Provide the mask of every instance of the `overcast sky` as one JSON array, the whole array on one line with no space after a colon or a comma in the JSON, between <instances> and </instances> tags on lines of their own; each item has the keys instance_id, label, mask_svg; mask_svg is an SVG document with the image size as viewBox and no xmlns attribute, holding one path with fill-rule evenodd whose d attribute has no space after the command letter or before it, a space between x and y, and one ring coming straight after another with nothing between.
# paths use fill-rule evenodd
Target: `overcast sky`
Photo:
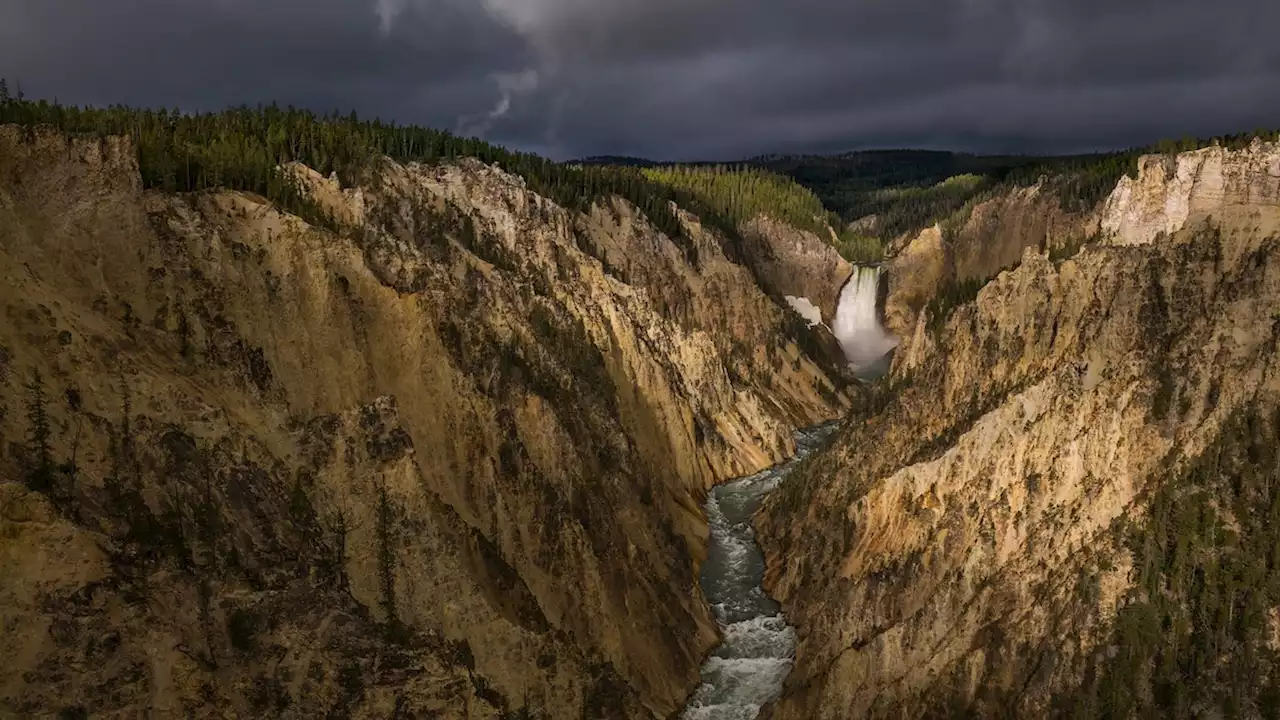
<instances>
[{"instance_id":1,"label":"overcast sky","mask_svg":"<svg viewBox=\"0 0 1280 720\"><path fill-rule=\"evenodd\" d=\"M662 159L729 159L769 152L832 151L873 147L919 147L982 151L1062 152L1139 144L1163 137L1280 126L1280 0L0 0L0 76L20 81L28 95L79 104L119 103L200 109L273 101L320 109L336 108L469 133L562 159L595 154L626 154Z\"/></svg>"}]
</instances>

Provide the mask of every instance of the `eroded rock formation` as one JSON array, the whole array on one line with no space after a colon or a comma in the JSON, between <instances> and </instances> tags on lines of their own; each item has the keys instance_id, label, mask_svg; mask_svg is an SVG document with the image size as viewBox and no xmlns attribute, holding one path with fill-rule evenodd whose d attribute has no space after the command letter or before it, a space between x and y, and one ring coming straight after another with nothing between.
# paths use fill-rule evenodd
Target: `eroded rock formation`
<instances>
[{"instance_id":1,"label":"eroded rock formation","mask_svg":"<svg viewBox=\"0 0 1280 720\"><path fill-rule=\"evenodd\" d=\"M765 506L757 526L770 565L767 581L801 636L794 672L769 718L1093 716L1137 712L1258 714L1278 679L1271 658L1277 598L1264 531L1276 496L1266 490L1274 472L1275 409L1280 403L1280 150L1260 141L1246 150L1207 149L1173 158L1144 158L1137 180L1124 178L1100 211L1103 237L1071 258L1054 261L1030 242L1018 266L997 277L935 330L920 328L909 366L902 366L876 401L856 410L827 451L816 454ZM1216 579L1218 567L1254 567L1229 580ZM910 247L899 261L929 270Z\"/></svg>"},{"instance_id":2,"label":"eroded rock formation","mask_svg":"<svg viewBox=\"0 0 1280 720\"><path fill-rule=\"evenodd\" d=\"M688 237L674 242L620 200L576 215L527 190L520 179L476 162L434 167L385 163L354 189L294 167L293 171L343 232L314 227L246 193L214 192L175 196L142 190L130 144L2 128L0 138L0 477L0 711L24 716L90 710L93 717L184 716L650 717L674 712L697 683L697 668L717 633L696 581L707 530L701 502L711 483L765 468L792 453L792 430L834 417L850 407L839 376L800 348L824 341L794 335L805 325L758 289L748 268L725 259L724 242L687 217Z\"/></svg>"}]
</instances>

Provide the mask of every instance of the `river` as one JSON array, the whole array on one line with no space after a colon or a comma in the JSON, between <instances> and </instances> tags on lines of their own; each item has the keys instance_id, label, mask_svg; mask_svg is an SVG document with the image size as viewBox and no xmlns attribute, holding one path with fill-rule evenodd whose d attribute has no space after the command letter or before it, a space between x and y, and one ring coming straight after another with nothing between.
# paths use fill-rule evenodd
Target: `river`
<instances>
[{"instance_id":1,"label":"river","mask_svg":"<svg viewBox=\"0 0 1280 720\"><path fill-rule=\"evenodd\" d=\"M751 518L767 495L779 486L799 460L812 453L837 426L833 423L797 432L797 454L792 460L758 474L718 486L709 495L707 506L711 532L707 562L703 565L700 582L724 634L724 641L702 666L702 682L682 715L683 720L754 720L762 706L778 696L791 667L796 644L796 631L786 623L780 605L763 591L764 559L754 537Z\"/></svg>"}]
</instances>

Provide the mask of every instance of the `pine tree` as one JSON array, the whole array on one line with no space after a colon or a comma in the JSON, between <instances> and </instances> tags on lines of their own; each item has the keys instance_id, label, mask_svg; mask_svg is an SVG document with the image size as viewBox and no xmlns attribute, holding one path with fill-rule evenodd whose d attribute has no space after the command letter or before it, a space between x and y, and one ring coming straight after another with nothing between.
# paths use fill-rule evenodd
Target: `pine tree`
<instances>
[{"instance_id":1,"label":"pine tree","mask_svg":"<svg viewBox=\"0 0 1280 720\"><path fill-rule=\"evenodd\" d=\"M27 409L28 429L27 435L28 471L28 487L38 492L48 492L53 486L53 465L51 443L52 432L47 412L47 403L42 376L37 368L26 388L28 393Z\"/></svg>"}]
</instances>

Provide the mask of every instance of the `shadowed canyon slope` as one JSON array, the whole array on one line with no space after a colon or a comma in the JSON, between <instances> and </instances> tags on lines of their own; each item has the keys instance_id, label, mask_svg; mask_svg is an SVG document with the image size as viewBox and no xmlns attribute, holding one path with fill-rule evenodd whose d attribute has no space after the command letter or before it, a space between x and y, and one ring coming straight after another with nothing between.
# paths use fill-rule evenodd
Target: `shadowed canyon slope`
<instances>
[{"instance_id":1,"label":"shadowed canyon slope","mask_svg":"<svg viewBox=\"0 0 1280 720\"><path fill-rule=\"evenodd\" d=\"M143 190L127 139L84 140L0 127L0 477L0 714L37 715L88 709L93 717L178 716L649 717L674 713L698 683L697 668L718 634L696 580L708 529L701 503L712 483L766 468L793 453L792 430L836 417L850 407L829 338L818 337L756 285L751 270L726 258L723 239L684 215L691 254L620 199L574 214L531 192L520 178L473 160L431 167L384 162L356 189L293 167L311 197L346 229L339 233L310 225L251 194L213 191L178 195ZM804 258L789 234L779 258ZM807 271L794 266L774 274L795 279ZM826 258L813 271L823 279L832 272Z\"/></svg>"},{"instance_id":2,"label":"shadowed canyon slope","mask_svg":"<svg viewBox=\"0 0 1280 720\"><path fill-rule=\"evenodd\" d=\"M1094 211L1070 216L1031 189L993 200L997 220L978 210L960 231L925 231L889 264L888 319L904 337L892 378L875 401L856 409L828 450L813 455L767 503L756 523L769 566L767 581L801 636L795 665L782 696L766 715L771 718L1137 716L1266 716L1280 686L1280 557L1276 549L1278 412L1280 401L1280 145L1259 141L1241 150L1213 147L1171 156L1149 156ZM1020 259L970 298L943 303L931 290L941 278L994 273L1014 256ZM971 237L987 238L986 258L965 248Z\"/></svg>"}]
</instances>

